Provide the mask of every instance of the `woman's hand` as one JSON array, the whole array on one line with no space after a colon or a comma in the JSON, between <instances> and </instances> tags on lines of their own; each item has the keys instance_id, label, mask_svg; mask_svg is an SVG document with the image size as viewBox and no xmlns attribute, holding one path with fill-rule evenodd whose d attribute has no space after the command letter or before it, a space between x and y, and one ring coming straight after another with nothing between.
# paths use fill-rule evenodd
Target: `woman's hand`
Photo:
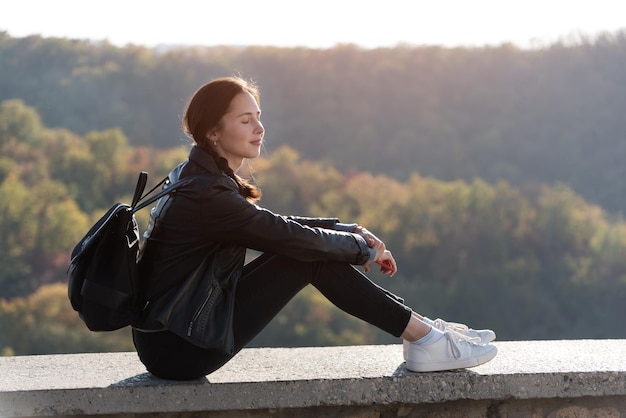
<instances>
[{"instance_id":1,"label":"woman's hand","mask_svg":"<svg viewBox=\"0 0 626 418\"><path fill-rule=\"evenodd\" d=\"M397 267L396 262L393 256L389 250L385 250L382 255L374 261L381 266L380 271L384 274L389 274L392 278L397 271Z\"/></svg>"},{"instance_id":2,"label":"woman's hand","mask_svg":"<svg viewBox=\"0 0 626 418\"><path fill-rule=\"evenodd\" d=\"M381 266L381 273L393 276L397 270L397 266L394 258L390 251L386 249L385 243L361 225L357 225L354 229L353 232L362 236L365 240L369 247L376 251L376 256L374 261ZM370 263L369 261L364 264L364 270L366 273L371 270Z\"/></svg>"},{"instance_id":3,"label":"woman's hand","mask_svg":"<svg viewBox=\"0 0 626 418\"><path fill-rule=\"evenodd\" d=\"M385 245L381 240L368 230L364 226L358 225L354 228L353 232L363 237L370 248L374 249L377 253L382 252L386 249Z\"/></svg>"}]
</instances>

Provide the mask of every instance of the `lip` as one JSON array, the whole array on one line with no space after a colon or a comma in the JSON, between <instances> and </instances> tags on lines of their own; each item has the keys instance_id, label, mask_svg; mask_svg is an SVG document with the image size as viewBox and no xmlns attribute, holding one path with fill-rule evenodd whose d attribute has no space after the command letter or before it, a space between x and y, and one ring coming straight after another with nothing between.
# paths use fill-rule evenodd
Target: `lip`
<instances>
[{"instance_id":1,"label":"lip","mask_svg":"<svg viewBox=\"0 0 626 418\"><path fill-rule=\"evenodd\" d=\"M262 143L262 139L258 139L258 140L251 141L251 144L258 146L260 146Z\"/></svg>"}]
</instances>

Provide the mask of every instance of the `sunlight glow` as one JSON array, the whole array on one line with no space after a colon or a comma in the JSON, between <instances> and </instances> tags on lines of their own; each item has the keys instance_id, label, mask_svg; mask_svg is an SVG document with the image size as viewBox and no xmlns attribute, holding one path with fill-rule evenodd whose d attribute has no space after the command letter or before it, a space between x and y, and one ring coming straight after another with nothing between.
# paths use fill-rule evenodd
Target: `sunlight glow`
<instances>
[{"instance_id":1,"label":"sunlight glow","mask_svg":"<svg viewBox=\"0 0 626 418\"><path fill-rule=\"evenodd\" d=\"M605 32L615 32L626 28L626 3L614 0L526 1L480 0L473 1L459 0L420 1L394 0L378 1L360 0L320 0L313 2L263 1L211 2L187 0L168 1L158 0L113 0L97 3L74 0L20 0L3 4L0 16L0 29L15 37L37 34L47 37L61 37L107 41L122 46L130 43L151 46L163 44L204 45L250 45L303 46L318 48L331 47L339 43L353 43L366 48L397 45L403 43L411 45L478 46L512 43L521 47L550 43L574 36L592 36Z\"/></svg>"}]
</instances>

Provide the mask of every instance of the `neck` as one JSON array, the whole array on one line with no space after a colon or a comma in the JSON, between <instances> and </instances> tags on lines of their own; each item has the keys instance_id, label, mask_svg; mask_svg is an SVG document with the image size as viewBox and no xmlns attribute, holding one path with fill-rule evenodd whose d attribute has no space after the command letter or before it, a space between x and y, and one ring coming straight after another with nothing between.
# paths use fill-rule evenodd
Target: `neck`
<instances>
[{"instance_id":1,"label":"neck","mask_svg":"<svg viewBox=\"0 0 626 418\"><path fill-rule=\"evenodd\" d=\"M236 159L227 159L228 163L228 165L235 174L239 169L240 169L243 164L244 159L243 158L240 158Z\"/></svg>"}]
</instances>

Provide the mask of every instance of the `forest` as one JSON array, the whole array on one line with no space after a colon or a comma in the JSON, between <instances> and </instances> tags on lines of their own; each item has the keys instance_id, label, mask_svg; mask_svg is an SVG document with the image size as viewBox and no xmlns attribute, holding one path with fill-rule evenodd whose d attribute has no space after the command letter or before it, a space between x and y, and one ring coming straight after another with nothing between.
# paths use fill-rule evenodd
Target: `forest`
<instances>
[{"instance_id":1,"label":"forest","mask_svg":"<svg viewBox=\"0 0 626 418\"><path fill-rule=\"evenodd\" d=\"M338 217L345 222L360 222L378 234L395 254L400 271L393 279L372 273L372 279L400 295L421 313L493 328L501 339L623 338L621 319L626 313L626 253L625 192L626 122L620 113L625 104L626 35L618 33L568 46L557 44L538 50L523 50L507 45L479 49L399 46L395 48L366 50L347 44L324 50L259 47L166 48L153 50L131 45L121 48L104 43L39 37L13 38L0 32L0 313L0 355L14 355L71 352L133 350L128 330L111 333L89 333L68 304L65 272L71 250L98 217L116 201L129 201L139 170L147 170L154 185L185 156L190 143L180 130L180 117L187 99L203 83L217 76L240 74L260 84L267 145L261 158L251 162L247 170L264 192L261 204L278 213ZM312 288L304 290L252 344L259 346L329 345L390 343L393 339L332 307ZM141 225L146 225L148 209L137 214Z\"/></svg>"}]
</instances>

